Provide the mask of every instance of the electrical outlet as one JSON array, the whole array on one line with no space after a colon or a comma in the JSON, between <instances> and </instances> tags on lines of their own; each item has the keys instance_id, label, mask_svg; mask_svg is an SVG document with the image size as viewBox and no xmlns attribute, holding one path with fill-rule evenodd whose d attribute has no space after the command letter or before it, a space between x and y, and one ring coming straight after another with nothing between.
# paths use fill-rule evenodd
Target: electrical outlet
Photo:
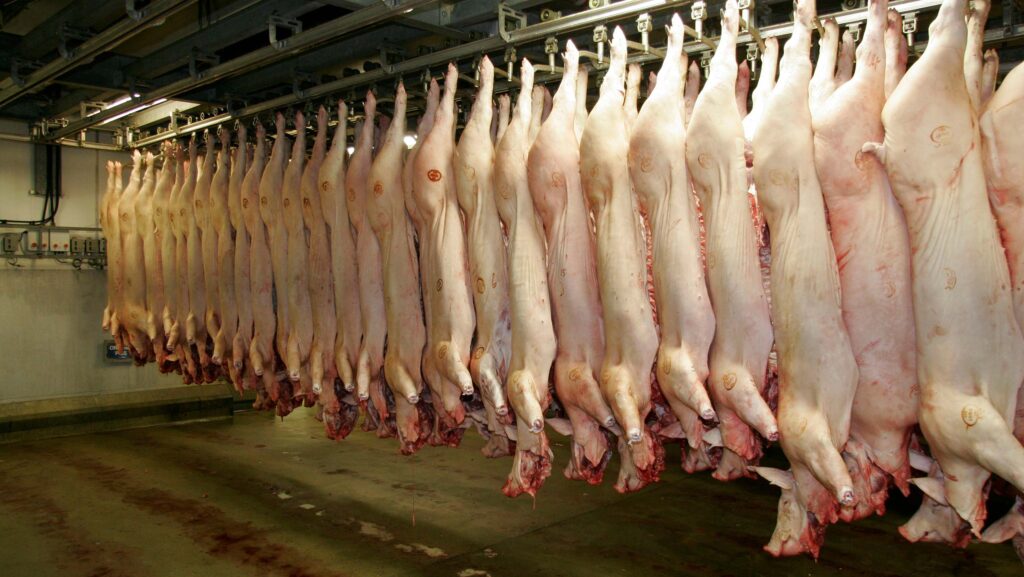
<instances>
[{"instance_id":1,"label":"electrical outlet","mask_svg":"<svg viewBox=\"0 0 1024 577\"><path fill-rule=\"evenodd\" d=\"M37 254L46 250L47 250L48 242L44 242L44 236L41 230L28 230L25 234L25 238L24 245L25 249L28 254Z\"/></svg>"},{"instance_id":2,"label":"electrical outlet","mask_svg":"<svg viewBox=\"0 0 1024 577\"><path fill-rule=\"evenodd\" d=\"M70 239L70 253L73 255L80 256L86 254L87 252L88 239L86 237L72 236Z\"/></svg>"},{"instance_id":3,"label":"electrical outlet","mask_svg":"<svg viewBox=\"0 0 1024 577\"><path fill-rule=\"evenodd\" d=\"M85 252L91 255L93 255L101 253L101 249L99 240L95 238L89 238L85 240L85 245L86 247Z\"/></svg>"},{"instance_id":4,"label":"electrical outlet","mask_svg":"<svg viewBox=\"0 0 1024 577\"><path fill-rule=\"evenodd\" d=\"M49 252L61 254L66 253L70 250L70 233L66 231L49 231Z\"/></svg>"}]
</instances>

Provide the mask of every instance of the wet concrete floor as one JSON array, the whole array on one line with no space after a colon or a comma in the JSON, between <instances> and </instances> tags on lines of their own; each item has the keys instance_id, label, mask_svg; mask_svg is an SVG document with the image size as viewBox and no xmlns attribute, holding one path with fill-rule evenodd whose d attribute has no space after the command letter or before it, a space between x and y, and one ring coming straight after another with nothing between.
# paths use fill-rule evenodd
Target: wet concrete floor
<instances>
[{"instance_id":1,"label":"wet concrete floor","mask_svg":"<svg viewBox=\"0 0 1024 577\"><path fill-rule=\"evenodd\" d=\"M285 577L442 577L746 575L922 575L1024 575L1024 568L1009 545L972 544L965 550L905 542L895 530L912 512L913 503L901 502L887 516L829 528L821 558L775 559L760 550L773 530L778 493L764 481L716 482L708 474L688 475L678 468L678 447L668 447L669 468L660 483L633 495L619 495L610 487L618 462L613 459L604 485L596 487L566 480L561 473L568 452L563 439L553 434L555 472L536 498L507 499L499 492L511 465L511 459L488 460L479 453L482 440L468 433L460 449L426 448L412 458L399 455L396 442L357 431L342 443L325 440L319 423L302 409L283 421L266 414L244 413L225 421L87 435L0 446L0 577L280 576Z\"/></svg>"}]
</instances>

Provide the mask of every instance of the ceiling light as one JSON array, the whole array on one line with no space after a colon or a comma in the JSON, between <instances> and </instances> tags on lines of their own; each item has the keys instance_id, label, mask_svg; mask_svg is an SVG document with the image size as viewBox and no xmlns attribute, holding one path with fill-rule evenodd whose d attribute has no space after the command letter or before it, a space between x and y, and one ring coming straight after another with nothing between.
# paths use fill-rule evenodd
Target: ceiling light
<instances>
[{"instance_id":1,"label":"ceiling light","mask_svg":"<svg viewBox=\"0 0 1024 577\"><path fill-rule=\"evenodd\" d=\"M161 104L167 101L167 98L162 98L151 102L153 103L144 104L116 115L100 123L100 125L108 124L124 117L141 111L156 105Z\"/></svg>"}]
</instances>

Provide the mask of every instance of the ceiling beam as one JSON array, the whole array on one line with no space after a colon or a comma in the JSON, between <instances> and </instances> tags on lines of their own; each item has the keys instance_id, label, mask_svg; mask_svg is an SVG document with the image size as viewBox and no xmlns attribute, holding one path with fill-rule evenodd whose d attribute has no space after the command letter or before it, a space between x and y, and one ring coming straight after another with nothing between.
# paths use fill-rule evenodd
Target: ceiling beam
<instances>
[{"instance_id":1,"label":"ceiling beam","mask_svg":"<svg viewBox=\"0 0 1024 577\"><path fill-rule=\"evenodd\" d=\"M457 40L465 41L470 39L470 34L465 31L444 25L438 21L442 20L442 11L446 12L448 21L451 22L451 15L450 10L442 5L435 11L398 18L395 23ZM365 7L371 3L366 0L321 0L326 4L348 9L355 10Z\"/></svg>"},{"instance_id":2,"label":"ceiling beam","mask_svg":"<svg viewBox=\"0 0 1024 577\"><path fill-rule=\"evenodd\" d=\"M245 0L218 11L213 14L207 26L154 51L124 69L125 76L154 79L188 63L190 54L194 48L199 48L208 53L214 52L242 39L267 30L269 17L276 13L292 18L313 10L316 5L308 3L299 3L292 0L265 0L256 2ZM246 4L240 9L232 9L237 4Z\"/></svg>"},{"instance_id":3,"label":"ceiling beam","mask_svg":"<svg viewBox=\"0 0 1024 577\"><path fill-rule=\"evenodd\" d=\"M34 92L48 84L63 74L82 64L90 62L97 56L116 47L121 43L146 29L151 25L195 2L195 0L157 0L141 11L137 18L126 17L113 26L94 36L75 49L70 58L59 58L43 66L27 76L21 84L15 83L13 79L9 78L0 83L0 109L28 93Z\"/></svg>"}]
</instances>

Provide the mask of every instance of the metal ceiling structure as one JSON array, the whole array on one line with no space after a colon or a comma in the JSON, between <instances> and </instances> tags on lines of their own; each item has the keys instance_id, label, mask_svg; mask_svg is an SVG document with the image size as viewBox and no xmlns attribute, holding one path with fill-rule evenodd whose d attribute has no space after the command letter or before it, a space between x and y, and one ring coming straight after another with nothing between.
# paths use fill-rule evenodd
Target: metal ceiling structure
<instances>
[{"instance_id":1,"label":"metal ceiling structure","mask_svg":"<svg viewBox=\"0 0 1024 577\"><path fill-rule=\"evenodd\" d=\"M540 64L557 63L557 54L568 38L588 54L596 70L604 32L621 24L632 41L631 53L638 62L656 60L664 37L662 29L671 12L679 12L702 38L694 37L686 48L695 59L713 46L721 0L325 0L313 1L265 0L12 0L0 5L0 71L0 116L33 123L35 140L84 143L100 141L122 147L145 146L231 121L294 106L337 99L361 100L361 92L372 87L385 98L401 77L416 96L425 77L437 76L449 61L458 63L470 89L476 61L485 54L514 78L499 83L498 90L514 89L515 62L525 56ZM1004 0L992 7L985 43L999 49L1004 71L1024 57L1023 0ZM739 50L755 57L759 36L788 34L790 0L741 0L750 25ZM904 15L905 29L919 45L926 40L927 25L940 0L891 0L890 4ZM855 27L864 19L863 0L819 0L819 15L835 15L841 24ZM540 76L540 81L557 79L557 65Z\"/></svg>"}]
</instances>

